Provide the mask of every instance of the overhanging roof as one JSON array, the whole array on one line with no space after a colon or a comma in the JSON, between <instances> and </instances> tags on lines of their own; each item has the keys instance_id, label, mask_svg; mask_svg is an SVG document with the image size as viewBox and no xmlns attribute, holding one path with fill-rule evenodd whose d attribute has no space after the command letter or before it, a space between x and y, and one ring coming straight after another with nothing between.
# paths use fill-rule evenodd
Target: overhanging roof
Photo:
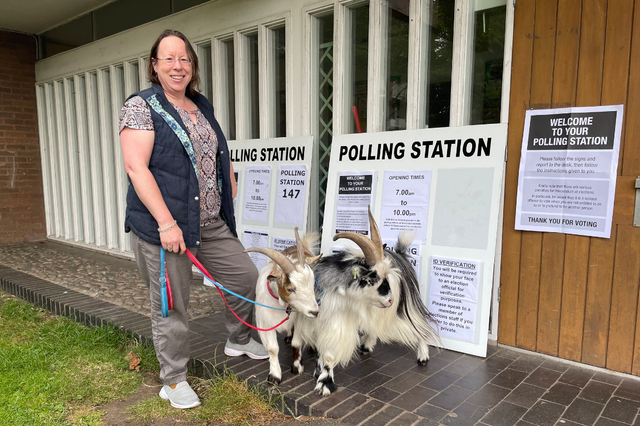
<instances>
[{"instance_id":1,"label":"overhanging roof","mask_svg":"<svg viewBox=\"0 0 640 426\"><path fill-rule=\"evenodd\" d=\"M0 29L15 31L33 34L40 34L82 15L114 1L114 0L2 0L0 3Z\"/></svg>"}]
</instances>

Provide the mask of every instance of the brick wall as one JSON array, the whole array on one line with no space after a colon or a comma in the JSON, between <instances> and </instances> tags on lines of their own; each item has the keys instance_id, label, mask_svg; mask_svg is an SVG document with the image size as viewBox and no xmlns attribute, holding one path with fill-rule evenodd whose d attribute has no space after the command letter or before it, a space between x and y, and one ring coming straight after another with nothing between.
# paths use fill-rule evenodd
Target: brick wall
<instances>
[{"instance_id":1,"label":"brick wall","mask_svg":"<svg viewBox=\"0 0 640 426\"><path fill-rule=\"evenodd\" d=\"M8 32L0 31L0 109L0 244L39 240L46 238L45 216L38 129L36 109L35 76L36 43L32 36Z\"/></svg>"}]
</instances>

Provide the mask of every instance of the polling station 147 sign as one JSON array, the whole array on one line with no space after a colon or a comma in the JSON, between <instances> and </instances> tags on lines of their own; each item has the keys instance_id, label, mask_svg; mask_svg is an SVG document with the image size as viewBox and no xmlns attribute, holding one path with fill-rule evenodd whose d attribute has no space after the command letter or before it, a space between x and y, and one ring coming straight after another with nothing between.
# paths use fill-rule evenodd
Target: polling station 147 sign
<instances>
[{"instance_id":1,"label":"polling station 147 sign","mask_svg":"<svg viewBox=\"0 0 640 426\"><path fill-rule=\"evenodd\" d=\"M527 111L523 138L517 197L515 229L522 230L565 233L579 235L609 238L611 230L623 113L623 105L571 108Z\"/></svg>"},{"instance_id":2,"label":"polling station 147 sign","mask_svg":"<svg viewBox=\"0 0 640 426\"><path fill-rule=\"evenodd\" d=\"M313 162L313 138L309 136L293 137L229 142L229 154L235 170L238 187L237 197L234 201L237 229L245 247L270 247L279 251L295 243L294 228L298 227L302 236L307 227L310 175ZM258 252L249 254L259 270L269 259Z\"/></svg>"}]
</instances>

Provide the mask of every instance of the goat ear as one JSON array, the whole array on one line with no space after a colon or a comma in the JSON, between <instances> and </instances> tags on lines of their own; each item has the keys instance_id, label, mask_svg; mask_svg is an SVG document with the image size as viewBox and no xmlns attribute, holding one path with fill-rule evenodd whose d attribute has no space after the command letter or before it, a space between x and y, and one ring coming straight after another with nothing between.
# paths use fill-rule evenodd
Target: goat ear
<instances>
[{"instance_id":1,"label":"goat ear","mask_svg":"<svg viewBox=\"0 0 640 426\"><path fill-rule=\"evenodd\" d=\"M281 281L282 273L282 271L278 268L277 268L269 274L268 279L271 279L276 281L279 282Z\"/></svg>"},{"instance_id":2,"label":"goat ear","mask_svg":"<svg viewBox=\"0 0 640 426\"><path fill-rule=\"evenodd\" d=\"M315 263L319 261L322 256L322 254L320 254L320 255L312 257L307 257L306 259L306 263L311 266L315 265Z\"/></svg>"}]
</instances>

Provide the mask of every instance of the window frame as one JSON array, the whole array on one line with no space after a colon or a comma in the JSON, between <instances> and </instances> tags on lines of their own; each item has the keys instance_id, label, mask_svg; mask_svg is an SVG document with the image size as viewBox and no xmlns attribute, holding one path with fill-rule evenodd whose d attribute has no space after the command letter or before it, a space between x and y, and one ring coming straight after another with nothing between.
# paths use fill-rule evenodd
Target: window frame
<instances>
[{"instance_id":1,"label":"window frame","mask_svg":"<svg viewBox=\"0 0 640 426\"><path fill-rule=\"evenodd\" d=\"M388 0L337 0L335 6L336 25L334 51L336 80L334 84L334 135L350 133L352 116L349 103L351 98L347 78L352 66L349 62L350 22L351 10L368 2L370 8L369 31L368 87L367 110L367 132L385 132L386 94L387 74L386 68L388 13ZM469 125L472 96L474 17L476 0L455 0L451 86L450 127ZM429 68L429 41L430 0L411 0L410 9L409 50L407 108L407 130L424 128L426 124L427 100L427 79ZM508 118L511 53L513 26L513 1L507 0L507 8L500 123L506 123ZM306 34L309 39L312 29L308 28ZM307 63L312 64L312 59L306 58ZM309 88L314 91L314 86L310 83ZM310 93L309 98L313 100L314 94Z\"/></svg>"}]
</instances>

